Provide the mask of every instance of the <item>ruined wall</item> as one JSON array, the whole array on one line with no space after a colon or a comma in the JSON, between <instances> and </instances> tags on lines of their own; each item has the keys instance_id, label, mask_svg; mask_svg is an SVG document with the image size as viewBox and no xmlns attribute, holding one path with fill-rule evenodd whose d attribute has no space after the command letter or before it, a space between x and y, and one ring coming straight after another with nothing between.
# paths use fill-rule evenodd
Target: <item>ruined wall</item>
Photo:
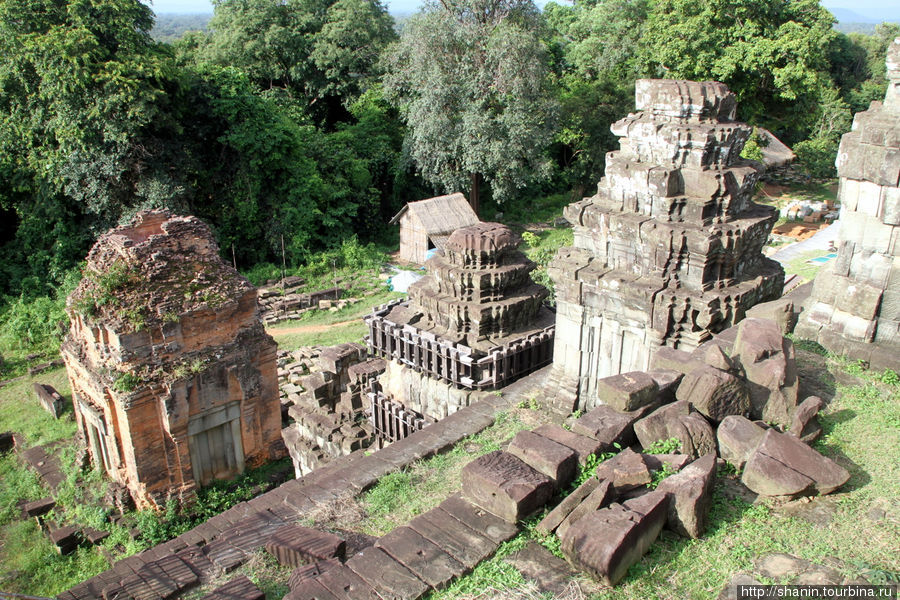
<instances>
[{"instance_id":1,"label":"ruined wall","mask_svg":"<svg viewBox=\"0 0 900 600\"><path fill-rule=\"evenodd\" d=\"M88 442L93 464L127 487L140 505L158 504L169 495L186 493L216 478L228 477L282 454L274 340L266 334L259 319L255 288L221 259L210 229L195 217L176 217L164 212L140 213L130 226L117 228L101 236L88 256L84 279L66 303L71 323L62 351L72 389L76 419Z\"/></svg>"},{"instance_id":2,"label":"ruined wall","mask_svg":"<svg viewBox=\"0 0 900 600\"><path fill-rule=\"evenodd\" d=\"M734 120L736 105L734 96L722 83L640 79L636 84L636 112L610 127L620 138L620 150L607 155L606 176L599 182L597 194L567 207L564 214L574 227L574 246L561 249L548 270L557 287L557 314L553 380L562 409L590 406L596 395L596 379L623 372L650 369L655 349L665 346L692 351L717 332L736 324L751 305L780 296L783 283L783 269L760 252L776 219L774 209L750 201L763 166L738 157L752 129Z\"/></svg>"},{"instance_id":3,"label":"ruined wall","mask_svg":"<svg viewBox=\"0 0 900 600\"><path fill-rule=\"evenodd\" d=\"M836 163L840 180L840 238L837 258L819 272L804 315L796 330L798 336L816 340L833 352L869 362L873 367L900 370L900 277L900 134L900 37L889 48L887 59L888 89L884 103L873 102L869 110L856 114L852 130L843 136Z\"/></svg>"}]
</instances>

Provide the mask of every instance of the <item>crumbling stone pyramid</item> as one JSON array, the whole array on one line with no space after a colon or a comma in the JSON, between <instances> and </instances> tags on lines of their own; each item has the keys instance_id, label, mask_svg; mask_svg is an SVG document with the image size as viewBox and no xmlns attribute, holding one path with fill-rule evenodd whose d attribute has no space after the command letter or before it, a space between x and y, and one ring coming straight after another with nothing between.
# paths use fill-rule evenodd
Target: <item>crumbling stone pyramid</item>
<instances>
[{"instance_id":1,"label":"crumbling stone pyramid","mask_svg":"<svg viewBox=\"0 0 900 600\"><path fill-rule=\"evenodd\" d=\"M597 194L567 207L564 214L574 227L574 247L562 248L548 270L557 287L557 327L553 377L562 409L589 408L596 403L595 380L617 373L651 369L654 351L665 346L692 351L715 333L735 324L753 304L779 297L783 286L783 270L760 252L776 219L775 210L750 201L763 166L739 157L752 128L735 120L736 97L722 83L667 80L639 80L636 84L636 106L639 111L615 123L611 129L620 139L620 150L607 155L606 176L599 182Z\"/></svg>"},{"instance_id":2,"label":"crumbling stone pyramid","mask_svg":"<svg viewBox=\"0 0 900 600\"><path fill-rule=\"evenodd\" d=\"M833 352L869 362L874 367L900 369L900 289L900 184L900 37L889 48L887 58L888 89L884 103L873 102L869 109L856 115L850 132L843 135L836 163L840 180L840 239L837 258L817 275L805 314L796 328L797 336L816 340Z\"/></svg>"},{"instance_id":3,"label":"crumbling stone pyramid","mask_svg":"<svg viewBox=\"0 0 900 600\"><path fill-rule=\"evenodd\" d=\"M140 505L161 504L171 495L181 495L218 478L231 477L246 468L283 455L276 373L276 343L264 330L259 317L256 289L220 257L211 229L199 219L156 211L138 214L130 224L102 234L88 255L84 278L66 304L71 323L62 351L72 389L75 417L86 438L93 465L126 486Z\"/></svg>"}]
</instances>

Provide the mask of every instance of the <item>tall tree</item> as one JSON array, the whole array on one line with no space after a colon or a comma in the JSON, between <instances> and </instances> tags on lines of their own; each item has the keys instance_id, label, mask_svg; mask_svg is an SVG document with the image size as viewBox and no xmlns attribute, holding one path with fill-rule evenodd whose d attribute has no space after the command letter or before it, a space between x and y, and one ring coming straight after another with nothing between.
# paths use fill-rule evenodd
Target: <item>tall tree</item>
<instances>
[{"instance_id":1,"label":"tall tree","mask_svg":"<svg viewBox=\"0 0 900 600\"><path fill-rule=\"evenodd\" d=\"M377 62L382 49L396 38L393 28L393 20L380 0L214 0L214 14L209 26L212 31L207 43L198 48L199 58L223 66L237 67L243 70L263 89L279 89L298 99L304 99L314 115L331 125L345 115L340 111L355 100L378 77Z\"/></svg>"},{"instance_id":2,"label":"tall tree","mask_svg":"<svg viewBox=\"0 0 900 600\"><path fill-rule=\"evenodd\" d=\"M548 53L540 38L541 17L532 0L429 0L421 12L406 21L400 41L388 50L385 88L388 98L400 107L408 127L405 146L423 179L448 191L470 188L470 201L477 211L481 181L488 183L496 201L511 197L515 190L547 175L550 167L545 151L551 141L557 109L547 89Z\"/></svg>"}]
</instances>

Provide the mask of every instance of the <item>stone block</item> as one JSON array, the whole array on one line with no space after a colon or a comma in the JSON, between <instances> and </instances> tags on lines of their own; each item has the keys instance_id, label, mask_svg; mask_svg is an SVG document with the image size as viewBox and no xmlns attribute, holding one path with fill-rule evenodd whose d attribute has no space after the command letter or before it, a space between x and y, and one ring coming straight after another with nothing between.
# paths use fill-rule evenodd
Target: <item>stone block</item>
<instances>
[{"instance_id":1,"label":"stone block","mask_svg":"<svg viewBox=\"0 0 900 600\"><path fill-rule=\"evenodd\" d=\"M508 446L507 451L538 471L551 478L559 488L565 488L574 479L577 469L577 456L575 451L568 447L530 431L520 431L513 439Z\"/></svg>"},{"instance_id":2,"label":"stone block","mask_svg":"<svg viewBox=\"0 0 900 600\"><path fill-rule=\"evenodd\" d=\"M646 408L625 414L608 406L602 405L596 407L580 417L572 425L572 431L576 433L590 437L602 443L602 451L613 451L617 443L621 447L630 446L634 441L634 435L633 424L649 412Z\"/></svg>"},{"instance_id":3,"label":"stone block","mask_svg":"<svg viewBox=\"0 0 900 600\"><path fill-rule=\"evenodd\" d=\"M748 415L750 411L750 393L746 382L732 374L714 367L706 365L685 375L677 389L676 396L678 400L689 402L699 412L717 423L729 415ZM712 345L709 349L714 352L717 350L720 356L724 356L718 346Z\"/></svg>"},{"instance_id":4,"label":"stone block","mask_svg":"<svg viewBox=\"0 0 900 600\"><path fill-rule=\"evenodd\" d=\"M55 499L48 497L45 498L25 503L22 507L23 513L29 517L37 517L46 514L56 506Z\"/></svg>"},{"instance_id":5,"label":"stone block","mask_svg":"<svg viewBox=\"0 0 900 600\"><path fill-rule=\"evenodd\" d=\"M817 452L793 436L768 429L759 445L749 458L742 474L741 481L750 489L760 495L794 497L805 495L827 494L842 486L849 478L849 473L842 467Z\"/></svg>"},{"instance_id":6,"label":"stone block","mask_svg":"<svg viewBox=\"0 0 900 600\"><path fill-rule=\"evenodd\" d=\"M73 526L64 526L59 528L51 530L49 536L51 541L55 546L58 553L62 555L67 555L73 553L81 542L81 538L79 530Z\"/></svg>"},{"instance_id":7,"label":"stone block","mask_svg":"<svg viewBox=\"0 0 900 600\"><path fill-rule=\"evenodd\" d=\"M266 543L265 548L271 554L283 565L297 567L310 560L324 560L332 558L343 559L345 554L346 542L334 534L296 525L287 525L276 530Z\"/></svg>"},{"instance_id":8,"label":"stone block","mask_svg":"<svg viewBox=\"0 0 900 600\"><path fill-rule=\"evenodd\" d=\"M563 445L575 451L577 458L579 464L583 464L587 461L589 457L594 455L601 451L603 445L600 441L588 436L579 434L554 424L545 424L533 430L534 433L548 439Z\"/></svg>"},{"instance_id":9,"label":"stone block","mask_svg":"<svg viewBox=\"0 0 900 600\"><path fill-rule=\"evenodd\" d=\"M385 600L408 600L412 598L418 598L426 592L429 588L428 584L419 579L409 570L378 547L372 546L364 549L346 561L346 566L356 574L370 586Z\"/></svg>"},{"instance_id":10,"label":"stone block","mask_svg":"<svg viewBox=\"0 0 900 600\"><path fill-rule=\"evenodd\" d=\"M681 381L683 373L674 370L664 369L655 369L648 372L651 377L656 381L659 389L657 396L657 401L661 404L666 404L674 401L677 388Z\"/></svg>"},{"instance_id":11,"label":"stone block","mask_svg":"<svg viewBox=\"0 0 900 600\"><path fill-rule=\"evenodd\" d=\"M471 530L476 532L498 545L508 540L518 533L518 529L515 524L497 516L475 505L458 495L454 495L447 499L439 505L440 509L458 521L465 525Z\"/></svg>"},{"instance_id":12,"label":"stone block","mask_svg":"<svg viewBox=\"0 0 900 600\"><path fill-rule=\"evenodd\" d=\"M203 600L264 600L266 596L263 592L256 587L245 575L239 575L216 589L211 593L203 597Z\"/></svg>"},{"instance_id":13,"label":"stone block","mask_svg":"<svg viewBox=\"0 0 900 600\"><path fill-rule=\"evenodd\" d=\"M821 434L822 428L816 417L821 409L824 405L824 401L820 398L816 396L810 396L803 401L798 407L793 416L792 422L788 433L796 437L805 443L809 444L816 440Z\"/></svg>"},{"instance_id":14,"label":"stone block","mask_svg":"<svg viewBox=\"0 0 900 600\"><path fill-rule=\"evenodd\" d=\"M653 442L677 438L681 443L681 453L696 457L715 451L715 435L712 428L705 418L686 401L680 400L674 403L662 407L634 424L634 431L639 441L644 448L649 447Z\"/></svg>"},{"instance_id":15,"label":"stone block","mask_svg":"<svg viewBox=\"0 0 900 600\"><path fill-rule=\"evenodd\" d=\"M668 500L665 494L654 491L634 501L633 505L616 505L588 514L573 524L561 539L561 548L568 561L606 585L614 585L622 579L630 566L639 560L657 538L666 520Z\"/></svg>"},{"instance_id":16,"label":"stone block","mask_svg":"<svg viewBox=\"0 0 900 600\"><path fill-rule=\"evenodd\" d=\"M581 504L600 484L600 480L593 476L590 477L570 493L545 516L536 526L536 530L543 535L548 535L556 531L559 526L577 506ZM606 485L611 485L607 480Z\"/></svg>"},{"instance_id":17,"label":"stone block","mask_svg":"<svg viewBox=\"0 0 900 600\"><path fill-rule=\"evenodd\" d=\"M595 477L601 480L606 480L612 483L618 494L647 484L651 482L651 475L643 455L635 452L628 447L615 456L601 463L595 471Z\"/></svg>"},{"instance_id":18,"label":"stone block","mask_svg":"<svg viewBox=\"0 0 900 600\"><path fill-rule=\"evenodd\" d=\"M667 524L669 528L686 537L699 538L705 530L708 515L712 502L712 492L715 480L716 466L716 453L710 453L698 459L679 472L664 479L657 487L657 491L667 494L669 498Z\"/></svg>"},{"instance_id":19,"label":"stone block","mask_svg":"<svg viewBox=\"0 0 900 600\"><path fill-rule=\"evenodd\" d=\"M515 522L537 511L549 500L553 492L554 484L550 478L531 467L515 456L501 451L495 451L475 459L462 469L462 492L464 496L480 507L510 522Z\"/></svg>"},{"instance_id":20,"label":"stone block","mask_svg":"<svg viewBox=\"0 0 900 600\"><path fill-rule=\"evenodd\" d=\"M653 377L644 372L634 371L604 378L597 380L597 397L599 402L607 405L620 412L631 412L649 405L655 402L659 388Z\"/></svg>"},{"instance_id":21,"label":"stone block","mask_svg":"<svg viewBox=\"0 0 900 600\"><path fill-rule=\"evenodd\" d=\"M716 432L720 457L733 465L736 469L741 470L750 456L762 440L766 430L743 416L731 416L725 418L720 424Z\"/></svg>"},{"instance_id":22,"label":"stone block","mask_svg":"<svg viewBox=\"0 0 900 600\"><path fill-rule=\"evenodd\" d=\"M558 526L556 532L560 538L564 537L566 533L573 524L578 522L583 517L589 514L607 506L617 497L617 492L609 480L596 480L599 482L595 489L573 508L570 513L566 516Z\"/></svg>"},{"instance_id":23,"label":"stone block","mask_svg":"<svg viewBox=\"0 0 900 600\"><path fill-rule=\"evenodd\" d=\"M408 526L402 526L394 529L379 539L375 544L409 570L419 579L425 582L433 589L442 589L453 579L460 576L466 571L466 567L453 558L449 553L425 538Z\"/></svg>"}]
</instances>

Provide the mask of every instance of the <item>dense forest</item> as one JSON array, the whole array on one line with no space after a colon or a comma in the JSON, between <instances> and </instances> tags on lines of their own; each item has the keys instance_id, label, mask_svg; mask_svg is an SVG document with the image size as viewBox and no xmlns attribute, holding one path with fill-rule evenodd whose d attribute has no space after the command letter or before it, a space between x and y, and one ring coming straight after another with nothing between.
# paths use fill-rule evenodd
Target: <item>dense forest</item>
<instances>
[{"instance_id":1,"label":"dense forest","mask_svg":"<svg viewBox=\"0 0 900 600\"><path fill-rule=\"evenodd\" d=\"M836 32L832 15L815 0L578 0L574 4L549 2L542 11L530 0L430 0L399 29L379 0L217 0L207 31L191 31L170 44L152 39L152 10L137 0L0 0L0 285L6 323L29 310L52 322L62 293L78 278L78 265L98 234L145 208L162 207L199 216L212 224L222 248L243 270L263 262L282 262L282 242L288 263L297 265L354 235L362 242L390 242L386 221L406 202L453 190L463 190L488 219L500 207L555 193L587 194L602 174L604 154L616 146L608 125L633 109L633 81L640 77L714 79L726 83L739 97L739 119L767 128L795 149L802 168L817 177L831 176L838 139L850 126L852 115L885 94L884 53L900 27L883 23L870 35Z\"/></svg>"}]
</instances>

